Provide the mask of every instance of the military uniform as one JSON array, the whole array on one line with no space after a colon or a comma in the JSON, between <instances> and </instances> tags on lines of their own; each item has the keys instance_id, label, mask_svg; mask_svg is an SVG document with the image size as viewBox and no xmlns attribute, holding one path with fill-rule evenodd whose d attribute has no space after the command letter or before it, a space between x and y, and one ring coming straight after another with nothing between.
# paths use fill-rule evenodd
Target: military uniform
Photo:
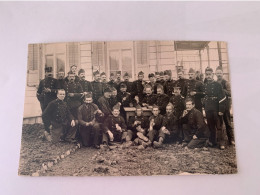
<instances>
[{"instance_id":1,"label":"military uniform","mask_svg":"<svg viewBox=\"0 0 260 195\"><path fill-rule=\"evenodd\" d=\"M153 115L149 117L150 124L152 119L153 120L155 124L156 125L154 125L152 130L149 130L148 134L146 135L148 136L150 141L152 142L156 139L157 139L159 134L159 130L161 129L163 122L163 117L160 113L158 116L155 116Z\"/></svg>"},{"instance_id":2,"label":"military uniform","mask_svg":"<svg viewBox=\"0 0 260 195\"><path fill-rule=\"evenodd\" d=\"M58 99L51 101L47 107L44 111L42 115L43 119L52 125L52 129L50 131L52 139L53 142L57 142L63 139L67 141L75 141L76 131L76 127L71 127L70 122L75 119L74 118L72 114L71 114L68 106L66 102Z\"/></svg>"},{"instance_id":3,"label":"military uniform","mask_svg":"<svg viewBox=\"0 0 260 195\"><path fill-rule=\"evenodd\" d=\"M165 80L164 87L164 93L168 95L170 98L172 95L173 90L174 92L175 81L171 79L166 81Z\"/></svg>"},{"instance_id":4,"label":"military uniform","mask_svg":"<svg viewBox=\"0 0 260 195\"><path fill-rule=\"evenodd\" d=\"M160 114L164 115L166 112L166 107L169 102L169 96L165 94L157 94L156 97L156 103L155 103L158 107L159 105L160 113Z\"/></svg>"},{"instance_id":5,"label":"military uniform","mask_svg":"<svg viewBox=\"0 0 260 195\"><path fill-rule=\"evenodd\" d=\"M181 123L183 124L184 142L186 142L188 143L187 147L190 148L195 148L202 147L206 146L206 141L208 140L209 136L209 131L207 126L204 120L203 114L198 110L196 108L192 108L184 117L181 118ZM193 139L194 134L197 138L198 139Z\"/></svg>"},{"instance_id":6,"label":"military uniform","mask_svg":"<svg viewBox=\"0 0 260 195\"><path fill-rule=\"evenodd\" d=\"M179 86L181 89L181 94L184 98L185 96L185 87L187 80L188 79L180 78L177 80L176 81L174 85L177 86Z\"/></svg>"},{"instance_id":7,"label":"military uniform","mask_svg":"<svg viewBox=\"0 0 260 195\"><path fill-rule=\"evenodd\" d=\"M88 81L84 79L80 79L82 80L79 80L79 82L82 88L83 92L92 92L93 90L91 83L91 82Z\"/></svg>"},{"instance_id":8,"label":"military uniform","mask_svg":"<svg viewBox=\"0 0 260 195\"><path fill-rule=\"evenodd\" d=\"M107 81L107 85L111 87L112 88L113 88L117 89L118 85L117 87L117 82L116 84L114 80L112 81L111 79L108 83Z\"/></svg>"},{"instance_id":9,"label":"military uniform","mask_svg":"<svg viewBox=\"0 0 260 195\"><path fill-rule=\"evenodd\" d=\"M142 104L144 104L144 103L149 105L147 106L154 106L152 105L156 104L156 102L157 98L155 94L146 95L148 94L146 94L143 99Z\"/></svg>"},{"instance_id":10,"label":"military uniform","mask_svg":"<svg viewBox=\"0 0 260 195\"><path fill-rule=\"evenodd\" d=\"M204 106L206 114L206 116L211 135L210 136L210 141L214 144L218 143L217 142L216 137L218 137L221 146L222 144L223 146L223 131L222 127L223 123L223 117L218 115L218 111L224 113L225 109L225 103L226 97L223 91L221 84L215 81L212 81L208 80L205 85L205 91ZM217 133L216 131L217 128Z\"/></svg>"},{"instance_id":11,"label":"military uniform","mask_svg":"<svg viewBox=\"0 0 260 195\"><path fill-rule=\"evenodd\" d=\"M139 100L141 103L144 97L144 89L145 81L144 81L137 80L133 82L132 89L132 98L133 100L135 96L138 96L139 98Z\"/></svg>"},{"instance_id":12,"label":"military uniform","mask_svg":"<svg viewBox=\"0 0 260 195\"><path fill-rule=\"evenodd\" d=\"M127 88L127 90L126 91L130 93L131 93L132 89L133 82L127 81L122 81L119 85L119 90L121 85L121 84L125 84Z\"/></svg>"},{"instance_id":13,"label":"military uniform","mask_svg":"<svg viewBox=\"0 0 260 195\"><path fill-rule=\"evenodd\" d=\"M98 109L98 107L96 104L92 103L87 103L89 104L83 103L78 109L78 118L80 126L79 131L80 137L82 142L84 146L88 146L95 145L95 146L100 144L101 128L100 124L95 120L95 114ZM92 124L87 126L87 122L88 124L90 122L94 123Z\"/></svg>"},{"instance_id":14,"label":"military uniform","mask_svg":"<svg viewBox=\"0 0 260 195\"><path fill-rule=\"evenodd\" d=\"M112 108L109 102L109 99L108 99L103 96L100 98L99 98L98 102L98 106L100 109L104 114L105 118L112 114Z\"/></svg>"},{"instance_id":15,"label":"military uniform","mask_svg":"<svg viewBox=\"0 0 260 195\"><path fill-rule=\"evenodd\" d=\"M60 89L64 89L65 91L65 83L66 83L65 79L57 79L57 88Z\"/></svg>"},{"instance_id":16,"label":"military uniform","mask_svg":"<svg viewBox=\"0 0 260 195\"><path fill-rule=\"evenodd\" d=\"M179 119L185 109L185 100L183 96L179 95L175 96L177 95L173 95L170 99L169 102L173 104L175 113L177 118Z\"/></svg>"},{"instance_id":17,"label":"military uniform","mask_svg":"<svg viewBox=\"0 0 260 195\"><path fill-rule=\"evenodd\" d=\"M142 116L133 116L129 118L128 127L128 134L130 138L130 140L135 139L137 136L137 131L138 133L137 127L140 126L143 130L144 128L144 136L147 132L148 127L149 129L149 121L148 117ZM134 124L136 120L137 122L138 120L138 124Z\"/></svg>"},{"instance_id":18,"label":"military uniform","mask_svg":"<svg viewBox=\"0 0 260 195\"><path fill-rule=\"evenodd\" d=\"M104 142L109 143L109 141L110 143L108 134L107 133L109 129L114 136L114 141L119 142L121 142L125 140L127 135L127 127L125 123L125 121L123 117L119 115L120 116L116 117L112 115L111 115L107 117L104 122L104 127L103 140L103 144ZM120 126L122 130L123 131L119 131L116 129L116 125Z\"/></svg>"},{"instance_id":19,"label":"military uniform","mask_svg":"<svg viewBox=\"0 0 260 195\"><path fill-rule=\"evenodd\" d=\"M80 80L80 79L75 73L75 82L79 82ZM67 78L66 76L64 80L67 82L69 82L68 75Z\"/></svg>"},{"instance_id":20,"label":"military uniform","mask_svg":"<svg viewBox=\"0 0 260 195\"><path fill-rule=\"evenodd\" d=\"M104 91L102 83L97 81L92 81L91 83L93 90L93 102L97 104L98 103L98 99L103 96L103 91Z\"/></svg>"}]
</instances>

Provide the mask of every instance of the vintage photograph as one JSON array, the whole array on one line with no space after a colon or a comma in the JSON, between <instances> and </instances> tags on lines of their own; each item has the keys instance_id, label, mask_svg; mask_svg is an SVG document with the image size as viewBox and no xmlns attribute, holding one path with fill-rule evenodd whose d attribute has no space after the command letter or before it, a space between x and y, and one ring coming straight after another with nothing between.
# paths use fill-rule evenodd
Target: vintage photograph
<instances>
[{"instance_id":1,"label":"vintage photograph","mask_svg":"<svg viewBox=\"0 0 260 195\"><path fill-rule=\"evenodd\" d=\"M159 41L99 41L28 44L27 78L26 83L20 158L18 174L26 176L137 176L170 175L217 174L237 174L237 167L232 106L232 98L227 43L220 41Z\"/></svg>"}]
</instances>

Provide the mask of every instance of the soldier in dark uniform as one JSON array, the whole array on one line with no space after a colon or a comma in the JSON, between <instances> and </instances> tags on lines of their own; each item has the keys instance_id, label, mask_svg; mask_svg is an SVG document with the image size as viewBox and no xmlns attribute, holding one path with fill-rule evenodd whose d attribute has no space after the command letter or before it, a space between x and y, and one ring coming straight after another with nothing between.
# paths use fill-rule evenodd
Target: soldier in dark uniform
<instances>
[{"instance_id":1,"label":"soldier in dark uniform","mask_svg":"<svg viewBox=\"0 0 260 195\"><path fill-rule=\"evenodd\" d=\"M93 145L93 147L99 149L100 147L101 126L99 122L95 119L97 112L102 113L99 109L97 105L93 103L92 94L86 94L84 97L84 102L78 109L78 118L80 126L79 128L79 132L81 140L84 146L89 146Z\"/></svg>"},{"instance_id":2,"label":"soldier in dark uniform","mask_svg":"<svg viewBox=\"0 0 260 195\"><path fill-rule=\"evenodd\" d=\"M181 94L184 98L185 96L185 87L187 79L184 78L184 71L182 70L177 70L178 79L176 80L175 85L180 86L181 88Z\"/></svg>"},{"instance_id":3,"label":"soldier in dark uniform","mask_svg":"<svg viewBox=\"0 0 260 195\"><path fill-rule=\"evenodd\" d=\"M113 108L112 115L110 115L105 119L104 124L104 128L103 137L102 141L104 145L109 145L114 141L119 142L123 143L122 142L126 141L127 133L127 127L124 119L121 115L120 117L120 109L118 106L114 106Z\"/></svg>"},{"instance_id":4,"label":"soldier in dark uniform","mask_svg":"<svg viewBox=\"0 0 260 195\"><path fill-rule=\"evenodd\" d=\"M171 143L175 142L180 141L180 134L178 126L178 120L176 116L175 117L174 108L173 106L170 102L166 107L166 113L163 117L163 121L162 126L159 131L159 139L158 141L154 141L154 146L157 147L161 147L163 143Z\"/></svg>"},{"instance_id":5,"label":"soldier in dark uniform","mask_svg":"<svg viewBox=\"0 0 260 195\"><path fill-rule=\"evenodd\" d=\"M83 96L83 91L80 83L76 82L75 81L75 75L72 71L68 72L68 79L69 81L65 83L65 90L67 95L66 97L66 101L69 107L71 113L74 117L75 119L76 125L78 125L77 114L77 110L78 108L81 104L81 99Z\"/></svg>"},{"instance_id":6,"label":"soldier in dark uniform","mask_svg":"<svg viewBox=\"0 0 260 195\"><path fill-rule=\"evenodd\" d=\"M174 88L173 95L170 99L169 102L173 104L174 108L174 111L177 118L179 119L183 112L185 108L185 98L180 94L181 90L181 87L179 86L175 86Z\"/></svg>"},{"instance_id":7,"label":"soldier in dark uniform","mask_svg":"<svg viewBox=\"0 0 260 195\"><path fill-rule=\"evenodd\" d=\"M160 114L164 115L166 112L166 107L169 102L169 99L168 94L167 96L164 92L163 86L162 85L158 85L157 88L156 100L155 104L159 106L160 112Z\"/></svg>"},{"instance_id":8,"label":"soldier in dark uniform","mask_svg":"<svg viewBox=\"0 0 260 195\"><path fill-rule=\"evenodd\" d=\"M84 96L85 95L89 93L92 93L93 89L91 84L92 83L86 80L85 79L85 71L84 69L80 69L78 73L79 77L79 82L82 88Z\"/></svg>"},{"instance_id":9,"label":"soldier in dark uniform","mask_svg":"<svg viewBox=\"0 0 260 195\"><path fill-rule=\"evenodd\" d=\"M120 91L117 96L117 102L121 103L120 104L120 111L121 117L122 115L125 120L126 118L126 113L124 107L130 107L130 103L132 108L133 107L133 103L131 101L131 95L128 91L127 93L127 86L123 83L121 83L120 86Z\"/></svg>"},{"instance_id":10,"label":"soldier in dark uniform","mask_svg":"<svg viewBox=\"0 0 260 195\"><path fill-rule=\"evenodd\" d=\"M157 78L154 86L154 93L157 94L157 86L160 85L164 86L165 81L164 80L164 73L162 72L158 73L157 76L159 73L159 78Z\"/></svg>"},{"instance_id":11,"label":"soldier in dark uniform","mask_svg":"<svg viewBox=\"0 0 260 195\"><path fill-rule=\"evenodd\" d=\"M120 83L122 82L121 77L121 71L116 71L116 78L115 82L116 86L115 88L119 91L120 90L119 86L120 88Z\"/></svg>"},{"instance_id":12,"label":"soldier in dark uniform","mask_svg":"<svg viewBox=\"0 0 260 195\"><path fill-rule=\"evenodd\" d=\"M59 70L58 73L57 77L58 75L57 82L57 88L60 89L65 89L64 86L65 86L65 82L66 82L64 78L65 76L65 72L63 70Z\"/></svg>"},{"instance_id":13,"label":"soldier in dark uniform","mask_svg":"<svg viewBox=\"0 0 260 195\"><path fill-rule=\"evenodd\" d=\"M128 135L126 139L126 141L129 141L134 140L135 144L138 145L138 144L141 145L143 140L144 141L147 142L148 140L147 136L146 138L145 136L149 127L149 122L148 117L143 116L142 106L138 105L137 104L135 113L136 115L129 118L128 127Z\"/></svg>"},{"instance_id":14,"label":"soldier in dark uniform","mask_svg":"<svg viewBox=\"0 0 260 195\"><path fill-rule=\"evenodd\" d=\"M94 77L94 81L91 82L91 83L93 90L93 103L98 104L98 102L99 98L103 96L103 91L104 91L102 83L100 81L100 75L98 70L93 73Z\"/></svg>"},{"instance_id":15,"label":"soldier in dark uniform","mask_svg":"<svg viewBox=\"0 0 260 195\"><path fill-rule=\"evenodd\" d=\"M77 141L75 139L76 132L74 116L70 113L69 108L67 104L64 100L65 96L65 90L61 89L59 89L57 93L57 99L50 102L47 107L44 111L42 115L43 119L53 126L52 127L50 131L51 137L51 141L55 143L55 142L64 141L62 140L73 142Z\"/></svg>"},{"instance_id":16,"label":"soldier in dark uniform","mask_svg":"<svg viewBox=\"0 0 260 195\"><path fill-rule=\"evenodd\" d=\"M214 76L212 68L207 67L205 71L205 73L207 81L205 85L205 91L204 106L206 114L207 121L210 132L210 142L214 145L218 144L217 143L217 139L215 138L218 138L220 149L225 149L224 142L224 136L222 127L223 123L223 114L225 110L226 98L222 87L221 84L213 80L213 76Z\"/></svg>"},{"instance_id":17,"label":"soldier in dark uniform","mask_svg":"<svg viewBox=\"0 0 260 195\"><path fill-rule=\"evenodd\" d=\"M230 83L223 78L223 71L221 67L219 65L216 70L217 82L219 82L222 86L223 89L226 96L226 105L225 110L223 114L223 119L225 124L227 137L228 137L229 144L233 145L235 144L233 130L231 123L231 116L230 112L231 106L231 90Z\"/></svg>"},{"instance_id":18,"label":"soldier in dark uniform","mask_svg":"<svg viewBox=\"0 0 260 195\"><path fill-rule=\"evenodd\" d=\"M118 87L119 87L119 91L118 92L120 91L120 86L123 82L127 87L127 92L131 93L132 87L132 82L129 81L129 74L126 72L123 77L124 81L122 81Z\"/></svg>"},{"instance_id":19,"label":"soldier in dark uniform","mask_svg":"<svg viewBox=\"0 0 260 195\"><path fill-rule=\"evenodd\" d=\"M204 84L201 82L195 79L195 71L191 68L190 67L189 74L189 80L186 81L185 89L184 90L184 94L186 98L192 98L194 100L195 104L195 108L201 112L202 112L202 103L201 98L203 98L205 94L204 93Z\"/></svg>"},{"instance_id":20,"label":"soldier in dark uniform","mask_svg":"<svg viewBox=\"0 0 260 195\"><path fill-rule=\"evenodd\" d=\"M148 83L145 87L145 93L146 93L143 99L142 104L143 107L147 107L150 108L148 107L152 108L153 105L157 103L156 102L157 99L155 94L153 94L152 89L152 88Z\"/></svg>"},{"instance_id":21,"label":"soldier in dark uniform","mask_svg":"<svg viewBox=\"0 0 260 195\"><path fill-rule=\"evenodd\" d=\"M109 99L109 103L111 108L112 108L117 104L119 103L117 95L117 89L115 88L110 88L111 92L111 95Z\"/></svg>"},{"instance_id":22,"label":"soldier in dark uniform","mask_svg":"<svg viewBox=\"0 0 260 195\"><path fill-rule=\"evenodd\" d=\"M144 91L145 81L143 80L144 76L144 74L141 70L138 74L138 80L134 81L132 87L132 99L137 99L137 98L134 97L137 96L138 98L138 101L136 102L142 102L142 101L144 97Z\"/></svg>"},{"instance_id":23,"label":"soldier in dark uniform","mask_svg":"<svg viewBox=\"0 0 260 195\"><path fill-rule=\"evenodd\" d=\"M171 75L171 70L166 70L165 72L164 70L165 80L166 78L164 85L164 90L165 94L167 94L170 98L172 95L172 94L175 82L176 81L172 80Z\"/></svg>"},{"instance_id":24,"label":"soldier in dark uniform","mask_svg":"<svg viewBox=\"0 0 260 195\"><path fill-rule=\"evenodd\" d=\"M112 87L117 88L117 83L116 85L115 80L114 73L111 73L110 76L110 80L107 84L112 88Z\"/></svg>"},{"instance_id":25,"label":"soldier in dark uniform","mask_svg":"<svg viewBox=\"0 0 260 195\"><path fill-rule=\"evenodd\" d=\"M203 114L198 110L195 107L194 101L192 98L188 98L185 100L186 104L186 110L184 110L181 120L181 122L183 125L184 141L188 148L198 148L207 146L209 135L209 130L204 120Z\"/></svg>"},{"instance_id":26,"label":"soldier in dark uniform","mask_svg":"<svg viewBox=\"0 0 260 195\"><path fill-rule=\"evenodd\" d=\"M99 98L98 103L99 104L97 104L100 109L104 114L105 119L106 118L110 115L112 114L112 108L109 102L109 100L111 96L111 92L112 92L110 88L106 88L104 91L104 95L103 96Z\"/></svg>"},{"instance_id":27,"label":"soldier in dark uniform","mask_svg":"<svg viewBox=\"0 0 260 195\"><path fill-rule=\"evenodd\" d=\"M103 71L100 75L101 79L101 82L103 86L103 90L109 87L110 87L107 82L106 77L105 71L104 73Z\"/></svg>"},{"instance_id":28,"label":"soldier in dark uniform","mask_svg":"<svg viewBox=\"0 0 260 195\"><path fill-rule=\"evenodd\" d=\"M160 81L160 73L159 72L155 72L155 82L158 81Z\"/></svg>"},{"instance_id":29,"label":"soldier in dark uniform","mask_svg":"<svg viewBox=\"0 0 260 195\"><path fill-rule=\"evenodd\" d=\"M79 82L80 79L79 78L77 75L77 66L76 65L72 65L70 68L70 70L75 76L75 82ZM68 75L65 79L66 82L70 81L69 80Z\"/></svg>"},{"instance_id":30,"label":"soldier in dark uniform","mask_svg":"<svg viewBox=\"0 0 260 195\"><path fill-rule=\"evenodd\" d=\"M155 93L155 75L153 73L151 73L149 74L148 75L149 82L146 83L149 84L152 88L153 93Z\"/></svg>"}]
</instances>

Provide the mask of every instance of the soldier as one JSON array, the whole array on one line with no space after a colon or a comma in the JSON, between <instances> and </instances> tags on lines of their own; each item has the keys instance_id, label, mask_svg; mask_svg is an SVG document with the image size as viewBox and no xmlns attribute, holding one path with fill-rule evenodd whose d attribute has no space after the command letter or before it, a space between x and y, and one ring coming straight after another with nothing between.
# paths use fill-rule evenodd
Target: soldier
<instances>
[{"instance_id":1,"label":"soldier","mask_svg":"<svg viewBox=\"0 0 260 195\"><path fill-rule=\"evenodd\" d=\"M172 94L175 82L176 81L172 80L171 75L171 70L166 70L165 72L164 70L165 80L166 78L164 85L164 90L165 94L167 94L170 98L172 95Z\"/></svg>"},{"instance_id":2,"label":"soldier","mask_svg":"<svg viewBox=\"0 0 260 195\"><path fill-rule=\"evenodd\" d=\"M97 105L93 103L92 94L86 94L84 97L84 102L78 109L78 118L80 126L79 131L80 137L82 142L84 146L89 146L93 145L93 147L99 149L100 147L100 142L99 142L101 134L101 126L95 118L95 117L97 113L102 114L103 114L99 109Z\"/></svg>"},{"instance_id":3,"label":"soldier","mask_svg":"<svg viewBox=\"0 0 260 195\"><path fill-rule=\"evenodd\" d=\"M160 81L160 73L159 72L155 72L155 77L156 81Z\"/></svg>"},{"instance_id":4,"label":"soldier","mask_svg":"<svg viewBox=\"0 0 260 195\"><path fill-rule=\"evenodd\" d=\"M123 143L122 142L126 141L127 133L127 126L126 126L124 118L121 116L120 115L120 109L118 106L114 106L113 108L112 115L110 115L105 119L104 126L104 130L103 137L102 141L104 145L111 145L111 141L112 143L114 141Z\"/></svg>"},{"instance_id":5,"label":"soldier","mask_svg":"<svg viewBox=\"0 0 260 195\"><path fill-rule=\"evenodd\" d=\"M169 102L169 99L168 94L167 96L164 92L164 89L162 85L158 85L157 88L156 100L155 104L159 106L160 112L160 114L164 115L166 112L166 107Z\"/></svg>"},{"instance_id":6,"label":"soldier","mask_svg":"<svg viewBox=\"0 0 260 195\"><path fill-rule=\"evenodd\" d=\"M158 79L157 77L154 88L154 93L157 94L157 86L160 85L164 86L164 74L165 73L161 72L157 74L159 74L159 78L157 75Z\"/></svg>"},{"instance_id":7,"label":"soldier","mask_svg":"<svg viewBox=\"0 0 260 195\"><path fill-rule=\"evenodd\" d=\"M177 85L181 87L181 94L184 98L185 96L185 91L184 93L185 86L187 79L184 78L184 71L179 69L178 68L177 73L178 79L176 80L175 85Z\"/></svg>"},{"instance_id":8,"label":"soldier","mask_svg":"<svg viewBox=\"0 0 260 195\"><path fill-rule=\"evenodd\" d=\"M111 92L111 95L109 99L109 103L111 108L112 108L117 104L119 103L117 95L117 89L115 88L110 88Z\"/></svg>"},{"instance_id":9,"label":"soldier","mask_svg":"<svg viewBox=\"0 0 260 195\"><path fill-rule=\"evenodd\" d=\"M98 99L98 106L103 113L104 113L104 117L106 118L113 113L112 112L111 106L109 102L109 100L111 96L111 92L112 92L110 88L106 88L104 91L104 95Z\"/></svg>"},{"instance_id":10,"label":"soldier","mask_svg":"<svg viewBox=\"0 0 260 195\"><path fill-rule=\"evenodd\" d=\"M159 139L159 130L161 129L163 122L163 117L160 113L159 107L156 105L154 105L152 111L153 116L150 116L149 121L150 122L149 125L148 132L147 137L148 135L149 140L146 146L150 146L155 141ZM156 142L155 143L156 145Z\"/></svg>"},{"instance_id":11,"label":"soldier","mask_svg":"<svg viewBox=\"0 0 260 195\"><path fill-rule=\"evenodd\" d=\"M176 116L175 117L174 108L173 106L170 102L166 107L166 113L164 117L163 116L163 121L162 126L159 131L159 139L158 141L154 141L154 147L161 147L163 143L163 142L170 143L177 141L176 142L180 141L180 132L178 126L178 120Z\"/></svg>"},{"instance_id":12,"label":"soldier","mask_svg":"<svg viewBox=\"0 0 260 195\"><path fill-rule=\"evenodd\" d=\"M188 98L185 100L186 106L186 110L184 110L181 120L182 125L183 123L184 142L184 146L188 145L187 146L187 147L192 149L194 148L198 148L207 146L209 135L209 131L207 126L204 120L203 114L198 110L195 107L194 101L192 98Z\"/></svg>"},{"instance_id":13,"label":"soldier","mask_svg":"<svg viewBox=\"0 0 260 195\"><path fill-rule=\"evenodd\" d=\"M70 68L70 70L75 76L75 82L79 82L79 77L77 75L77 66L76 65L72 65ZM66 82L70 81L69 80L68 75L65 79Z\"/></svg>"},{"instance_id":14,"label":"soldier","mask_svg":"<svg viewBox=\"0 0 260 195\"><path fill-rule=\"evenodd\" d=\"M110 80L107 84L112 88L112 87L117 88L117 83L116 85L115 80L114 73L111 73L110 76Z\"/></svg>"},{"instance_id":15,"label":"soldier","mask_svg":"<svg viewBox=\"0 0 260 195\"><path fill-rule=\"evenodd\" d=\"M71 142L76 142L75 137L76 133L75 122L73 115L70 113L69 108L67 104L64 100L65 96L65 90L63 89L59 89L57 93L57 99L50 102L47 107L44 111L42 115L43 119L53 126L52 127L50 131L51 137L51 141L55 143L63 140Z\"/></svg>"},{"instance_id":16,"label":"soldier","mask_svg":"<svg viewBox=\"0 0 260 195\"><path fill-rule=\"evenodd\" d=\"M83 95L83 91L81 86L80 83L76 82L75 81L75 75L72 71L68 72L68 79L69 81L65 83L65 90L67 95L66 97L66 101L70 110L71 113L75 119L76 125L78 125L77 114L77 110L78 108L81 104L81 99Z\"/></svg>"},{"instance_id":17,"label":"soldier","mask_svg":"<svg viewBox=\"0 0 260 195\"><path fill-rule=\"evenodd\" d=\"M133 83L129 81L129 77L130 77L128 73L126 72L123 77L124 81L122 81L118 87L118 93L120 90L120 86L123 82L127 87L127 92L131 93L132 87L132 85Z\"/></svg>"},{"instance_id":18,"label":"soldier","mask_svg":"<svg viewBox=\"0 0 260 195\"><path fill-rule=\"evenodd\" d=\"M129 118L128 127L128 135L126 139L126 141L129 141L134 140L134 143L137 145L141 145L143 141L146 142L148 141L148 138L145 136L147 132L149 125L149 121L147 117L143 116L143 114L142 107L139 105L136 106L135 116L133 116Z\"/></svg>"},{"instance_id":19,"label":"soldier","mask_svg":"<svg viewBox=\"0 0 260 195\"><path fill-rule=\"evenodd\" d=\"M226 132L228 139L230 145L235 145L233 130L231 123L231 116L230 112L231 106L231 92L230 83L223 78L223 71L221 67L219 65L216 70L217 82L219 82L222 86L223 89L226 96L226 105L225 110L223 114L223 119L225 124L226 130Z\"/></svg>"},{"instance_id":20,"label":"soldier","mask_svg":"<svg viewBox=\"0 0 260 195\"><path fill-rule=\"evenodd\" d=\"M188 74L189 76L189 80L186 81L185 89L184 90L184 94L186 98L192 98L194 100L195 104L195 108L201 112L202 114L202 105L201 98L203 98L205 94L204 93L204 84L201 82L195 79L195 72L191 67Z\"/></svg>"},{"instance_id":21,"label":"soldier","mask_svg":"<svg viewBox=\"0 0 260 195\"><path fill-rule=\"evenodd\" d=\"M129 106L133 107L133 103L131 101L131 95L128 91L127 93L127 86L123 83L121 83L120 86L120 91L117 96L117 102L121 103L120 104L120 112L122 116L123 116L125 120L126 118L126 112L124 108L125 107L131 107Z\"/></svg>"},{"instance_id":22,"label":"soldier","mask_svg":"<svg viewBox=\"0 0 260 195\"><path fill-rule=\"evenodd\" d=\"M173 104L174 108L174 111L177 118L179 119L183 112L185 108L185 104L184 100L185 100L183 96L182 97L180 93L181 91L181 87L179 86L175 86L174 88L173 95L170 99L169 102Z\"/></svg>"},{"instance_id":23,"label":"soldier","mask_svg":"<svg viewBox=\"0 0 260 195\"><path fill-rule=\"evenodd\" d=\"M88 93L92 93L93 89L91 84L92 83L86 80L85 79L85 71L84 69L80 69L78 73L79 77L79 82L81 85L83 92L84 96L85 95Z\"/></svg>"},{"instance_id":24,"label":"soldier","mask_svg":"<svg viewBox=\"0 0 260 195\"><path fill-rule=\"evenodd\" d=\"M57 88L60 89L65 89L64 85L65 87L65 82L66 82L64 78L65 77L65 73L62 69L58 71L58 75L56 76L58 76L57 83Z\"/></svg>"},{"instance_id":25,"label":"soldier","mask_svg":"<svg viewBox=\"0 0 260 195\"><path fill-rule=\"evenodd\" d=\"M121 81L122 83L121 76L121 71L116 71L116 79L115 82L116 84L116 88L119 92L119 88Z\"/></svg>"},{"instance_id":26,"label":"soldier","mask_svg":"<svg viewBox=\"0 0 260 195\"><path fill-rule=\"evenodd\" d=\"M146 84L149 84L152 88L153 93L155 93L155 75L153 73L149 73L151 74L148 74L149 82Z\"/></svg>"},{"instance_id":27,"label":"soldier","mask_svg":"<svg viewBox=\"0 0 260 195\"><path fill-rule=\"evenodd\" d=\"M205 85L205 91L204 106L206 114L207 121L210 132L210 142L211 142L213 146L217 144L217 139L215 138L218 138L220 147L221 150L225 149L223 137L223 131L222 127L223 123L223 114L225 110L226 98L222 87L221 84L213 80L213 76L214 76L212 68L207 67L205 70L205 73L207 81Z\"/></svg>"},{"instance_id":28,"label":"soldier","mask_svg":"<svg viewBox=\"0 0 260 195\"><path fill-rule=\"evenodd\" d=\"M137 98L134 97L137 96L138 98L138 101L136 102L142 102L142 101L144 97L144 91L145 81L143 80L144 78L144 74L141 70L138 74L138 80L134 81L132 87L132 99L137 99Z\"/></svg>"},{"instance_id":29,"label":"soldier","mask_svg":"<svg viewBox=\"0 0 260 195\"><path fill-rule=\"evenodd\" d=\"M101 82L103 86L103 90L109 87L110 87L107 82L106 80L106 76L105 72L102 72L100 75L101 78Z\"/></svg>"},{"instance_id":30,"label":"soldier","mask_svg":"<svg viewBox=\"0 0 260 195\"><path fill-rule=\"evenodd\" d=\"M146 95L144 97L142 102L142 106L150 108L152 108L152 107L156 102L157 98L156 100L156 96L154 93L153 95L152 88L148 83L145 87L145 91Z\"/></svg>"},{"instance_id":31,"label":"soldier","mask_svg":"<svg viewBox=\"0 0 260 195\"><path fill-rule=\"evenodd\" d=\"M91 82L91 83L93 90L93 101L95 104L99 104L98 103L99 98L103 96L103 91L104 91L102 83L100 81L100 74L98 70L94 72L93 73L94 77L94 81Z\"/></svg>"}]
</instances>

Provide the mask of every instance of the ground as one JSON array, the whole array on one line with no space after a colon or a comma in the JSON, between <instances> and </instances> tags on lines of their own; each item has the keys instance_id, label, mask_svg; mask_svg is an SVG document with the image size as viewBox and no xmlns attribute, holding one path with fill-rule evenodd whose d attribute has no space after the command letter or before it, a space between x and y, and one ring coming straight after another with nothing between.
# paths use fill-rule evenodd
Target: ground
<instances>
[{"instance_id":1,"label":"ground","mask_svg":"<svg viewBox=\"0 0 260 195\"><path fill-rule=\"evenodd\" d=\"M75 144L64 143L52 144L40 138L43 131L42 125L38 124L32 125L24 125L23 129L22 140L21 155L19 171L19 175L31 175L36 176L40 175L47 176L52 176L56 175L63 176L107 176L150 175L197 174L232 174L237 173L237 169L235 147L229 145L226 150L221 150L214 148L188 149L180 145L172 144L166 144L163 148L157 149L152 148L140 149L134 146L127 148L119 144L113 146L113 151L103 147L99 150L92 148L87 148L83 147L79 149Z\"/></svg>"}]
</instances>

